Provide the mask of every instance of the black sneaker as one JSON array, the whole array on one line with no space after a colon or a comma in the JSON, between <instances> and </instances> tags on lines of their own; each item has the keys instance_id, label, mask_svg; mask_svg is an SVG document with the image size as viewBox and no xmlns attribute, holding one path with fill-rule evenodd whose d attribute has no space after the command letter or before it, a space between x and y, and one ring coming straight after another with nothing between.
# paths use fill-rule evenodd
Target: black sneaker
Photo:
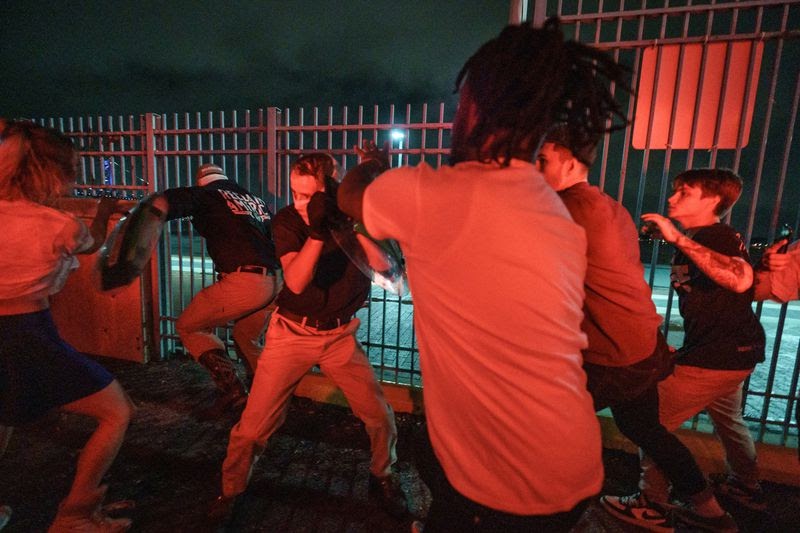
<instances>
[{"instance_id":1,"label":"black sneaker","mask_svg":"<svg viewBox=\"0 0 800 533\"><path fill-rule=\"evenodd\" d=\"M401 488L396 476L392 474L383 477L379 477L369 474L369 493L376 496L387 513L396 518L403 518L407 512L408 507L405 495Z\"/></svg>"},{"instance_id":2,"label":"black sneaker","mask_svg":"<svg viewBox=\"0 0 800 533\"><path fill-rule=\"evenodd\" d=\"M710 480L716 494L720 496L734 501L750 509L758 511L763 511L767 509L767 504L764 492L759 484L752 486L748 486L742 482L736 477L724 474L711 474Z\"/></svg>"},{"instance_id":3,"label":"black sneaker","mask_svg":"<svg viewBox=\"0 0 800 533\"><path fill-rule=\"evenodd\" d=\"M603 507L611 514L617 518L624 521L652 531L671 533L674 529L666 507L649 501L643 493L636 493L628 496L601 496L600 501Z\"/></svg>"},{"instance_id":4,"label":"black sneaker","mask_svg":"<svg viewBox=\"0 0 800 533\"><path fill-rule=\"evenodd\" d=\"M721 515L710 517L699 515L690 504L684 504L673 509L672 514L676 525L684 525L689 526L694 529L717 533L737 533L739 529L732 516L726 512Z\"/></svg>"}]
</instances>

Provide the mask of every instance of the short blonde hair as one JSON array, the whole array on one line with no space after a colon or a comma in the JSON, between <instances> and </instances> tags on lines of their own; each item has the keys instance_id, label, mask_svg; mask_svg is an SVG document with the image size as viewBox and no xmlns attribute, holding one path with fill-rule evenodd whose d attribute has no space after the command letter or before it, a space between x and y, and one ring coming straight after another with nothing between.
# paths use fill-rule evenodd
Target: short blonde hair
<instances>
[{"instance_id":1,"label":"short blonde hair","mask_svg":"<svg viewBox=\"0 0 800 533\"><path fill-rule=\"evenodd\" d=\"M314 153L300 156L290 167L290 172L296 172L302 175L314 176L319 184L326 185L326 178L331 178L335 181L339 182L339 166L336 160L330 155L326 153Z\"/></svg>"},{"instance_id":2,"label":"short blonde hair","mask_svg":"<svg viewBox=\"0 0 800 533\"><path fill-rule=\"evenodd\" d=\"M9 200L25 199L42 204L50 204L63 193L64 185L75 180L76 174L75 158L76 151L71 140L59 131L41 126L29 121L0 119L0 199Z\"/></svg>"}]
</instances>

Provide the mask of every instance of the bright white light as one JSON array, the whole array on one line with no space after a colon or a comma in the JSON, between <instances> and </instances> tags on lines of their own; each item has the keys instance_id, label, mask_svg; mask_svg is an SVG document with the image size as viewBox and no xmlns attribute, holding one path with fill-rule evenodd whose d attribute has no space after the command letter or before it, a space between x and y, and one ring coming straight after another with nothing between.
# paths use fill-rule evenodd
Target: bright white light
<instances>
[{"instance_id":1,"label":"bright white light","mask_svg":"<svg viewBox=\"0 0 800 533\"><path fill-rule=\"evenodd\" d=\"M405 133L399 130L391 130L390 135L392 140L398 140L402 141L405 137Z\"/></svg>"}]
</instances>

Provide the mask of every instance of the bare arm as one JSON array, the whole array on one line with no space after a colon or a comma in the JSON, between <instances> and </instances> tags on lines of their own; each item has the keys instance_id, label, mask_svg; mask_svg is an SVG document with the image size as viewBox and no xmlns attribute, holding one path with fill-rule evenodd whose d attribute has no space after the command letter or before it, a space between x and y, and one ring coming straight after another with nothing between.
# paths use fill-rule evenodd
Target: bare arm
<instances>
[{"instance_id":1,"label":"bare arm","mask_svg":"<svg viewBox=\"0 0 800 533\"><path fill-rule=\"evenodd\" d=\"M722 254L698 243L677 230L669 219L653 212L642 216L642 220L655 223L666 241L671 243L685 254L697 267L713 281L724 288L739 293L746 292L753 284L753 270L750 264L741 257Z\"/></svg>"},{"instance_id":2,"label":"bare arm","mask_svg":"<svg viewBox=\"0 0 800 533\"><path fill-rule=\"evenodd\" d=\"M357 221L363 222L363 196L367 186L379 175L389 167L388 156L388 143L384 144L383 150L378 150L373 141L364 141L361 149L354 147L361 159L361 163L347 172L338 188L337 201L339 209L346 214Z\"/></svg>"},{"instance_id":3,"label":"bare arm","mask_svg":"<svg viewBox=\"0 0 800 533\"><path fill-rule=\"evenodd\" d=\"M754 295L754 301L774 300L780 301L772 292L772 282L771 278L772 272L778 272L789 267L792 259L788 254L778 252L783 245L787 244L787 240L783 239L768 247L764 252L761 262L755 270L754 285L755 290Z\"/></svg>"},{"instance_id":4,"label":"bare arm","mask_svg":"<svg viewBox=\"0 0 800 533\"><path fill-rule=\"evenodd\" d=\"M110 197L102 197L99 202L95 216L89 229L89 232L92 238L92 242L87 246L75 251L76 254L84 254L88 255L97 251L103 244L106 238L109 219L114 212L125 212L124 208L120 211L118 200Z\"/></svg>"},{"instance_id":5,"label":"bare arm","mask_svg":"<svg viewBox=\"0 0 800 533\"><path fill-rule=\"evenodd\" d=\"M359 233L356 233L355 236L364 251L368 263L371 268L377 272L385 272L391 268L391 263L387 260L386 256L375 242Z\"/></svg>"},{"instance_id":6,"label":"bare arm","mask_svg":"<svg viewBox=\"0 0 800 533\"><path fill-rule=\"evenodd\" d=\"M285 286L294 293L298 294L302 292L306 289L313 278L316 271L317 264L323 248L323 241L312 238L308 238L299 252L290 252L280 257L283 273Z\"/></svg>"}]
</instances>

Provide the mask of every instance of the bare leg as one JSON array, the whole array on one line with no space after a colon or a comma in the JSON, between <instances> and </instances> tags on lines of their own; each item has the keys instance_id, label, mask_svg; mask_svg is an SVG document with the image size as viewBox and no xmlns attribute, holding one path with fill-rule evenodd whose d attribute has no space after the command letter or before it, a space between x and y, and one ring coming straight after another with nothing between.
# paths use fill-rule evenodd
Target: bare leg
<instances>
[{"instance_id":1,"label":"bare leg","mask_svg":"<svg viewBox=\"0 0 800 533\"><path fill-rule=\"evenodd\" d=\"M113 462L123 441L134 407L118 382L115 380L105 388L91 395L62 406L65 411L90 416L98 422L98 426L87 442L80 454L73 483L65 502L81 502L97 492L103 477Z\"/></svg>"}]
</instances>

